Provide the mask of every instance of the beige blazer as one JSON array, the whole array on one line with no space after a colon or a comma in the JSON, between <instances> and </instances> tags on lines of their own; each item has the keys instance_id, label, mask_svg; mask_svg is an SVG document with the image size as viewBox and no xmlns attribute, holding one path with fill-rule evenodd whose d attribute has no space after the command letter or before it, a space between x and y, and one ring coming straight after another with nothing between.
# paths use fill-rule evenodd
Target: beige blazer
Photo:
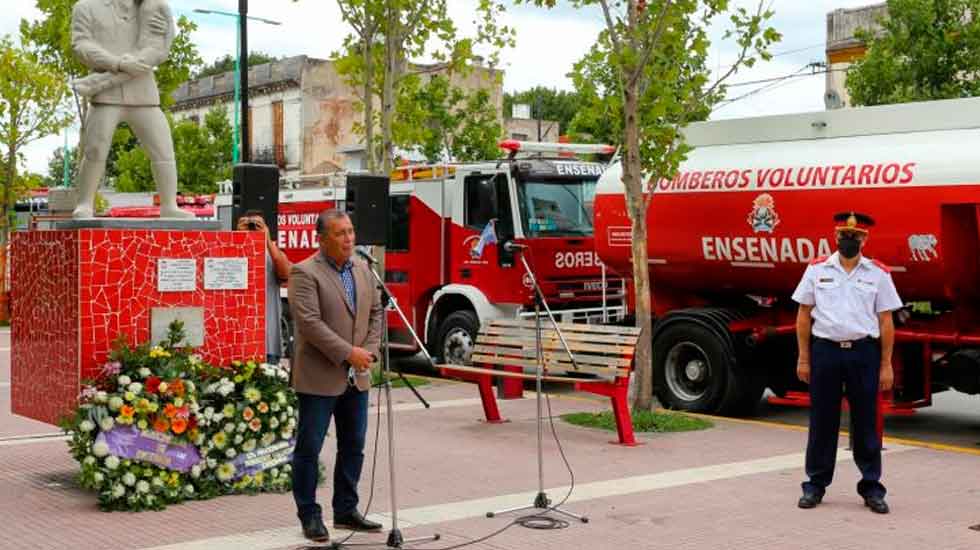
<instances>
[{"instance_id":1,"label":"beige blazer","mask_svg":"<svg viewBox=\"0 0 980 550\"><path fill-rule=\"evenodd\" d=\"M356 256L352 258L356 297L356 311L352 310L347 300L340 274L327 261L321 251L308 259L292 266L288 282L288 297L291 316L295 325L295 351L291 363L293 388L296 392L325 396L339 396L346 391L348 367L342 365L349 355L353 346L359 346L379 357L383 309L377 284L366 262ZM357 387L364 392L370 388L370 376L357 376Z\"/></svg>"},{"instance_id":2,"label":"beige blazer","mask_svg":"<svg viewBox=\"0 0 980 550\"><path fill-rule=\"evenodd\" d=\"M140 8L133 8L132 17L124 19L125 15L117 10L112 0L80 0L73 9L71 31L72 49L81 62L95 72L114 72L121 57L126 53L155 68L167 60L176 32L171 11L165 0L145 0ZM160 95L153 72L132 78L121 85L115 86L97 94L91 99L92 103L131 106L160 106ZM167 35L160 41L148 39L149 33L147 25L150 18L165 18L169 24Z\"/></svg>"}]
</instances>

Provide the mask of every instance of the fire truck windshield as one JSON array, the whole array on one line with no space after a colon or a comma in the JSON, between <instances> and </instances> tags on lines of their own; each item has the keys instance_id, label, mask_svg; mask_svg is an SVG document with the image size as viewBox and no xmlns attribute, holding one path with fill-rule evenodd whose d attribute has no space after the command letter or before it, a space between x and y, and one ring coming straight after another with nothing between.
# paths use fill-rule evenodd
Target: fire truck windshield
<instances>
[{"instance_id":1,"label":"fire truck windshield","mask_svg":"<svg viewBox=\"0 0 980 550\"><path fill-rule=\"evenodd\" d=\"M549 179L540 181L526 180L519 183L517 187L520 213L524 228L524 232L527 237L551 236L585 236L593 234L593 204L596 186L596 179Z\"/></svg>"}]
</instances>

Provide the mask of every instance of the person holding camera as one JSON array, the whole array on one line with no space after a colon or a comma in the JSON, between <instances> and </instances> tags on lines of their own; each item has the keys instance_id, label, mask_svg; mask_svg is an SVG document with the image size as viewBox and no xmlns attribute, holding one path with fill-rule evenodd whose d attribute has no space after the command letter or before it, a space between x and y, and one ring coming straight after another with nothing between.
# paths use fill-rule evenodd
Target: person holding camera
<instances>
[{"instance_id":1,"label":"person holding camera","mask_svg":"<svg viewBox=\"0 0 980 550\"><path fill-rule=\"evenodd\" d=\"M266 361L271 364L278 364L283 354L281 327L282 305L280 290L281 285L287 282L292 264L271 237L268 227L263 217L263 212L259 210L249 210L240 217L237 224L237 230L260 231L265 234L266 246L265 262L266 286L266 301L265 310L266 332Z\"/></svg>"}]
</instances>

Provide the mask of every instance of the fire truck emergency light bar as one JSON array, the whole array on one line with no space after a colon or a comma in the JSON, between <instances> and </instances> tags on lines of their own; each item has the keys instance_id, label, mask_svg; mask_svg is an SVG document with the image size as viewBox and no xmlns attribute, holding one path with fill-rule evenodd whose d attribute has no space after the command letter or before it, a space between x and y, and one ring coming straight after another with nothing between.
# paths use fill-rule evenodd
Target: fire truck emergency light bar
<instances>
[{"instance_id":1,"label":"fire truck emergency light bar","mask_svg":"<svg viewBox=\"0 0 980 550\"><path fill-rule=\"evenodd\" d=\"M499 148L510 151L513 153L522 152L534 153L581 154L613 154L616 148L610 145L598 144L582 144L560 143L533 142L514 140L504 140L499 143Z\"/></svg>"}]
</instances>

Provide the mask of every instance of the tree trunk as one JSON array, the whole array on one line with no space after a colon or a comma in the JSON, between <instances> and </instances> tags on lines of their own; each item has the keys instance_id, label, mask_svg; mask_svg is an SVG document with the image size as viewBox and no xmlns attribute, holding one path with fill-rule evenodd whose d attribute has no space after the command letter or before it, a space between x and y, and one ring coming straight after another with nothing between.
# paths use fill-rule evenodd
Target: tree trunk
<instances>
[{"instance_id":1,"label":"tree trunk","mask_svg":"<svg viewBox=\"0 0 980 550\"><path fill-rule=\"evenodd\" d=\"M385 39L385 68L382 103L382 134L383 148L382 169L384 175L389 175L393 167L393 143L392 128L395 93L395 82L398 77L398 60L399 54L397 50L402 42L400 38L399 13L395 7L388 7Z\"/></svg>"},{"instance_id":2,"label":"tree trunk","mask_svg":"<svg viewBox=\"0 0 980 550\"><path fill-rule=\"evenodd\" d=\"M632 248L634 289L636 316L636 326L642 330L635 354L635 385L632 401L634 410L650 410L653 404L652 331L651 298L647 242L646 205L642 181L643 176L639 152L638 102L638 88L636 84L630 84L628 80L624 89L625 139L623 170L623 181L626 193L627 208L632 224Z\"/></svg>"},{"instance_id":3,"label":"tree trunk","mask_svg":"<svg viewBox=\"0 0 980 550\"><path fill-rule=\"evenodd\" d=\"M365 65L364 74L364 115L366 156L369 173L373 174L377 172L378 166L375 147L374 128L374 107L373 103L374 95L374 63L371 37L365 36L363 45L364 51L364 61Z\"/></svg>"},{"instance_id":4,"label":"tree trunk","mask_svg":"<svg viewBox=\"0 0 980 550\"><path fill-rule=\"evenodd\" d=\"M10 224L9 223L9 211L10 193L12 188L15 183L17 173L16 168L17 153L15 143L8 144L7 163L7 171L2 192L2 205L0 205L0 239L0 246L5 246L9 241ZM0 282L0 289L4 286L4 282ZM5 273L2 269L0 274Z\"/></svg>"}]
</instances>

